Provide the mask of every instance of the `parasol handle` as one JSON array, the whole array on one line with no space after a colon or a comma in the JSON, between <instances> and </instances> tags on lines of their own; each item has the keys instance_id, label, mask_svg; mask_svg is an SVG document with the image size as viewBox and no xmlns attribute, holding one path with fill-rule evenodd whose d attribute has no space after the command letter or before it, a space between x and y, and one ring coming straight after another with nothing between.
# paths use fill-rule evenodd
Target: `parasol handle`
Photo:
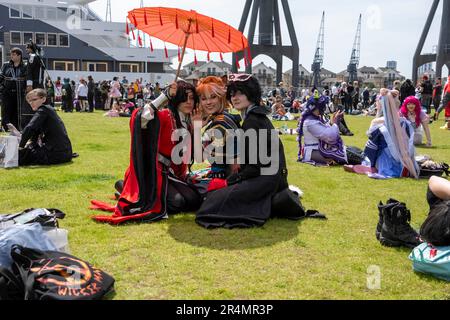
<instances>
[{"instance_id":1,"label":"parasol handle","mask_svg":"<svg viewBox=\"0 0 450 320\"><path fill-rule=\"evenodd\" d=\"M181 56L178 68L176 75L175 82L178 80L181 69L181 68L185 53L187 44L190 34L191 33L189 33L192 22L190 19L187 30L189 31L185 32L185 38L184 42Z\"/></svg>"},{"instance_id":2,"label":"parasol handle","mask_svg":"<svg viewBox=\"0 0 450 320\"><path fill-rule=\"evenodd\" d=\"M180 60L178 68L176 75L175 82L178 80L181 69L182 64L184 57L186 49L187 42L190 35L191 34L187 33L185 35L185 39L184 43Z\"/></svg>"}]
</instances>

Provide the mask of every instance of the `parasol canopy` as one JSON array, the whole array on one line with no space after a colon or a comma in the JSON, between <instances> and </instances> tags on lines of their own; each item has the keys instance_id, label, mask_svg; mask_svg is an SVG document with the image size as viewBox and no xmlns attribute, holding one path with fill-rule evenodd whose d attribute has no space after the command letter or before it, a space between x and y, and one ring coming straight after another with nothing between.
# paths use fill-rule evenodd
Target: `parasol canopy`
<instances>
[{"instance_id":1,"label":"parasol canopy","mask_svg":"<svg viewBox=\"0 0 450 320\"><path fill-rule=\"evenodd\" d=\"M247 39L240 31L225 23L214 18L203 15L192 10L188 11L176 8L156 7L147 7L132 10L128 14L128 20L136 29L165 42L173 44L183 49L182 54L179 56L180 66L183 59L186 48L197 50L205 51L209 53L219 53L221 54L242 51L246 51L245 61L251 61L251 56L249 50L249 44ZM127 21L127 34L129 29Z\"/></svg>"}]
</instances>

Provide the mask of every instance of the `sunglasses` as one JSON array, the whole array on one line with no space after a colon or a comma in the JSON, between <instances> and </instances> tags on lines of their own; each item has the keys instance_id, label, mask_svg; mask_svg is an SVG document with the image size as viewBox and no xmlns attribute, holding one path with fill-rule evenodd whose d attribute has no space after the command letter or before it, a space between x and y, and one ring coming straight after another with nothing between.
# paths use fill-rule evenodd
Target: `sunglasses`
<instances>
[{"instance_id":1,"label":"sunglasses","mask_svg":"<svg viewBox=\"0 0 450 320\"><path fill-rule=\"evenodd\" d=\"M228 81L231 82L244 82L249 80L252 76L251 74L232 74L228 75Z\"/></svg>"}]
</instances>

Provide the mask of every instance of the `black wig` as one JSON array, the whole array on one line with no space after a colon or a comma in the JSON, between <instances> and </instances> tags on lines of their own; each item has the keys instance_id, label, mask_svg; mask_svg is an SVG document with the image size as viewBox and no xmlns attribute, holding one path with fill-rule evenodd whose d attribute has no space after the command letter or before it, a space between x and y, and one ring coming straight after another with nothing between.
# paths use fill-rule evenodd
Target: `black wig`
<instances>
[{"instance_id":1,"label":"black wig","mask_svg":"<svg viewBox=\"0 0 450 320\"><path fill-rule=\"evenodd\" d=\"M450 201L443 201L433 206L430 211L429 215L421 227L420 232L421 237L426 241L430 243L435 246L450 246Z\"/></svg>"},{"instance_id":2,"label":"black wig","mask_svg":"<svg viewBox=\"0 0 450 320\"><path fill-rule=\"evenodd\" d=\"M170 102L168 107L171 111L175 117L177 125L180 129L182 127L180 118L178 112L178 106L182 103L186 102L188 99L188 91L192 91L194 98L194 108L195 110L199 102L199 98L196 92L195 86L191 84L184 81L177 81L177 92L174 98Z\"/></svg>"},{"instance_id":3,"label":"black wig","mask_svg":"<svg viewBox=\"0 0 450 320\"><path fill-rule=\"evenodd\" d=\"M244 81L229 81L227 89L227 100L231 101L231 98L235 93L239 91L246 96L249 101L257 105L261 105L262 93L261 86L256 78L252 76L248 80Z\"/></svg>"}]
</instances>

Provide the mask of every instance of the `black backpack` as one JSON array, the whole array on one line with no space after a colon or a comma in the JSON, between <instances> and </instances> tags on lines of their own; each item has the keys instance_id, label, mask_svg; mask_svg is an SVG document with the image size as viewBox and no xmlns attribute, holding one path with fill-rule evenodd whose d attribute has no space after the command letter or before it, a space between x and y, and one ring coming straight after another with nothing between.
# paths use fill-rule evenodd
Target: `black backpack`
<instances>
[{"instance_id":1,"label":"black backpack","mask_svg":"<svg viewBox=\"0 0 450 320\"><path fill-rule=\"evenodd\" d=\"M99 300L114 292L114 279L103 271L92 266L87 262L65 253L49 251L44 252L39 250L25 248L17 245L12 247L11 251L11 255L14 261L12 270L8 270L0 268L0 300Z\"/></svg>"}]
</instances>

